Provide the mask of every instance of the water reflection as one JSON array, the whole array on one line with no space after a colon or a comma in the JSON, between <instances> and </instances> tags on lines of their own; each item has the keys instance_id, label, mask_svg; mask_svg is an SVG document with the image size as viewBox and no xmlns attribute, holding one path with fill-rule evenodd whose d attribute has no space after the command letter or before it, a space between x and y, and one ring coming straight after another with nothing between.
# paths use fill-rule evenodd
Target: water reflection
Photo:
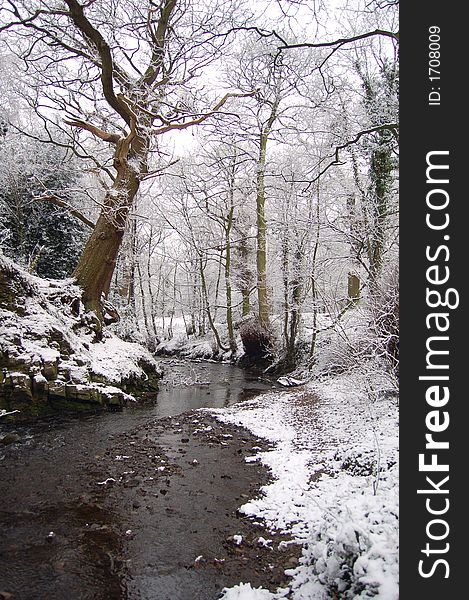
<instances>
[{"instance_id":1,"label":"water reflection","mask_svg":"<svg viewBox=\"0 0 469 600\"><path fill-rule=\"evenodd\" d=\"M270 390L275 384L253 372L247 371L233 365L216 363L194 363L172 360L161 360L164 374L160 390L156 397L156 404L151 411L153 416L164 416L173 415L190 410L206 407L211 408L220 408L230 406L238 402L251 398L257 394Z\"/></svg>"}]
</instances>

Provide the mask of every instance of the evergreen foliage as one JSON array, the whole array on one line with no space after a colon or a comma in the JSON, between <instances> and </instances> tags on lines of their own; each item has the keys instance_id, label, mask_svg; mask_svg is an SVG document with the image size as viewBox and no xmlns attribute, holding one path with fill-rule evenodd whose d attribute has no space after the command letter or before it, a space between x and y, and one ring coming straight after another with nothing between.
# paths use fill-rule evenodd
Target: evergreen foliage
<instances>
[{"instance_id":1,"label":"evergreen foliage","mask_svg":"<svg viewBox=\"0 0 469 600\"><path fill-rule=\"evenodd\" d=\"M77 187L77 177L72 167L72 163L63 150L57 146L45 145L23 136L16 136L7 132L1 141L0 170L0 245L5 254L39 276L58 279L70 276L81 252L86 235L85 226L65 210L45 201L39 201L34 198L49 194L53 194L70 203L74 203L72 189Z\"/></svg>"}]
</instances>

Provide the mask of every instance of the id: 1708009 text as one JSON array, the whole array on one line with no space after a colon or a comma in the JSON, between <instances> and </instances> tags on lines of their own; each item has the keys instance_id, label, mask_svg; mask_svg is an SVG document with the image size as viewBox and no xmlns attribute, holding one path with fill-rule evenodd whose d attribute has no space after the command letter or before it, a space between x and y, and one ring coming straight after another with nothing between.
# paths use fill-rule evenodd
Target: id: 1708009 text
<instances>
[{"instance_id":1,"label":"id: 1708009 text","mask_svg":"<svg viewBox=\"0 0 469 600\"><path fill-rule=\"evenodd\" d=\"M440 48L440 26L431 25L428 30L428 78L430 82L431 89L428 95L428 102L429 106L439 106L441 102L440 81L441 76L440 67L441 64L440 59L441 55Z\"/></svg>"}]
</instances>

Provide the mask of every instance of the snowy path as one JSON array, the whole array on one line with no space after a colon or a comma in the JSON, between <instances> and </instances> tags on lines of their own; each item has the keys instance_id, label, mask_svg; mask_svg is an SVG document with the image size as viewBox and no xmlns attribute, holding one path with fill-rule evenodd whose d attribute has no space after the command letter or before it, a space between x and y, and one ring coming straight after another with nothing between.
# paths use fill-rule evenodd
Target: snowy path
<instances>
[{"instance_id":1,"label":"snowy path","mask_svg":"<svg viewBox=\"0 0 469 600\"><path fill-rule=\"evenodd\" d=\"M288 589L272 594L262 591L253 592L246 579L244 584L226 592L225 600L247 600L283 598L286 592L292 600L321 600L333 597L348 599L363 598L376 595L381 600L398 600L398 409L396 398L388 394L365 392L378 389L383 382L371 382L369 374L356 373L322 383L306 386L305 390L266 394L252 401L221 411L213 411L221 421L246 427L256 435L273 443L273 449L258 452L255 458L270 469L275 480L262 488L260 495L242 506L241 511L254 518L262 518L271 529L291 534L304 548L300 566L287 572L293 579Z\"/></svg>"}]
</instances>

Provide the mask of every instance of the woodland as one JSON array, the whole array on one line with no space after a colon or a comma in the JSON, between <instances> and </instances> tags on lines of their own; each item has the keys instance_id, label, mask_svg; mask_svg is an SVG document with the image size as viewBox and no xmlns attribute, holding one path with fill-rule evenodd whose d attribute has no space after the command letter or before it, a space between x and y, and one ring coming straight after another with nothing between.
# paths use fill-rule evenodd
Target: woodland
<instances>
[{"instance_id":1,"label":"woodland","mask_svg":"<svg viewBox=\"0 0 469 600\"><path fill-rule=\"evenodd\" d=\"M318 314L327 313L334 322L363 298L371 310L377 342L393 364L397 361L396 331L398 234L398 37L396 2L346 3L342 6L300 1L247 3L242 0L203 2L85 2L28 2L3 2L1 24L2 148L0 218L2 251L32 273L57 279L73 277L83 291L84 306L96 312L101 323L119 320L117 333L155 349L162 339L173 337L173 318L182 318L187 336L211 336L214 355L236 355L242 330L249 353L272 356L283 371L314 363ZM312 318L312 332L306 340L301 334L302 313Z\"/></svg>"},{"instance_id":2,"label":"woodland","mask_svg":"<svg viewBox=\"0 0 469 600\"><path fill-rule=\"evenodd\" d=\"M0 598L126 600L257 600L398 599L399 157L399 0L0 0L0 498Z\"/></svg>"}]
</instances>

